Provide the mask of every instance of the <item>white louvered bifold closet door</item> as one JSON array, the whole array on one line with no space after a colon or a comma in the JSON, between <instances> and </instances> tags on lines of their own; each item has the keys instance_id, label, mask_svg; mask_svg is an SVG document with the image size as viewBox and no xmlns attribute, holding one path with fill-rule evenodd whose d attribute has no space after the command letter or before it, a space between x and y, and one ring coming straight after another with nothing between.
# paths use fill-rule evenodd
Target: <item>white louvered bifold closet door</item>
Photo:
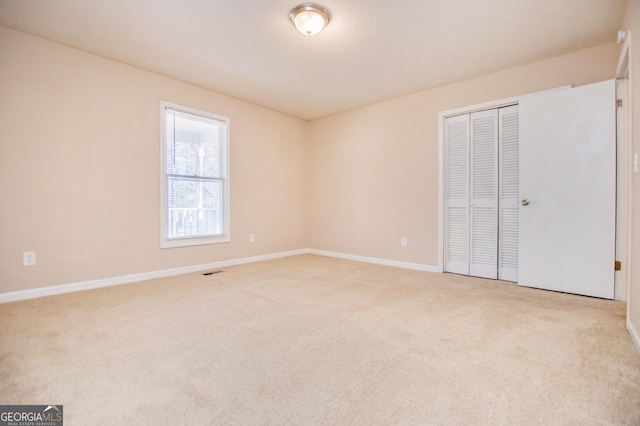
<instances>
[{"instance_id":1,"label":"white louvered bifold closet door","mask_svg":"<svg viewBox=\"0 0 640 426\"><path fill-rule=\"evenodd\" d=\"M444 271L468 275L469 271L469 137L469 114L446 118L445 125L446 157L445 168L446 187L445 248Z\"/></svg>"},{"instance_id":2,"label":"white louvered bifold closet door","mask_svg":"<svg viewBox=\"0 0 640 426\"><path fill-rule=\"evenodd\" d=\"M498 272L498 278L502 280L518 282L518 275L519 195L519 118L518 105L499 109L499 157L500 161L499 190L500 198L498 255L499 253Z\"/></svg>"},{"instance_id":3,"label":"white louvered bifold closet door","mask_svg":"<svg viewBox=\"0 0 640 426\"><path fill-rule=\"evenodd\" d=\"M498 137L498 109L470 113L471 131L470 198L470 209L469 274L473 276L497 279L498 261Z\"/></svg>"}]
</instances>

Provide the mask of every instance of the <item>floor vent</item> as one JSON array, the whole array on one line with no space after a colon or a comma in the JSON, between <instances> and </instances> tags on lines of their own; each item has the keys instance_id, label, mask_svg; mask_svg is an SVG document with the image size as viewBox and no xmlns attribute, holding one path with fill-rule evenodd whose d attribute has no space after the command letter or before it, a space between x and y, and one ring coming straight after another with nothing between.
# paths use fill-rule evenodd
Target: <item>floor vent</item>
<instances>
[{"instance_id":1,"label":"floor vent","mask_svg":"<svg viewBox=\"0 0 640 426\"><path fill-rule=\"evenodd\" d=\"M224 272L225 271L219 270L215 271L214 271L203 273L202 275L206 276L214 274L216 274Z\"/></svg>"}]
</instances>

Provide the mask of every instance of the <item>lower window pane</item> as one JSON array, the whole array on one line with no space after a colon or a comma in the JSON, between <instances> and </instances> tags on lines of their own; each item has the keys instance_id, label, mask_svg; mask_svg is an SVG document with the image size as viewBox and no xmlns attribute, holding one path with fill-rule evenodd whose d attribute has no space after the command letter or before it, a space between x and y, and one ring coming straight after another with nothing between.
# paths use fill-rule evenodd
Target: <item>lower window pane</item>
<instances>
[{"instance_id":1,"label":"lower window pane","mask_svg":"<svg viewBox=\"0 0 640 426\"><path fill-rule=\"evenodd\" d=\"M223 228L221 207L222 193L222 181L215 181L170 177L168 181L168 238L193 237L203 237L223 234Z\"/></svg>"}]
</instances>

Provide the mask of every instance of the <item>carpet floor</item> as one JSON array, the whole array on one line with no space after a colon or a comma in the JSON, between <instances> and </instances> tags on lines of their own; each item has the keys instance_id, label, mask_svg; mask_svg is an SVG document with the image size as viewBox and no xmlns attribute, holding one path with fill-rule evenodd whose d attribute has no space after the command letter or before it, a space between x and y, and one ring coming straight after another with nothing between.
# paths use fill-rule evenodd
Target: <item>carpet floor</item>
<instances>
[{"instance_id":1,"label":"carpet floor","mask_svg":"<svg viewBox=\"0 0 640 426\"><path fill-rule=\"evenodd\" d=\"M65 425L155 424L330 425L640 425L640 356L625 329L624 303L531 289L504 282L414 271L310 255L305 255L225 268L219 273L206 276L197 273L0 305L0 404L63 404Z\"/></svg>"}]
</instances>

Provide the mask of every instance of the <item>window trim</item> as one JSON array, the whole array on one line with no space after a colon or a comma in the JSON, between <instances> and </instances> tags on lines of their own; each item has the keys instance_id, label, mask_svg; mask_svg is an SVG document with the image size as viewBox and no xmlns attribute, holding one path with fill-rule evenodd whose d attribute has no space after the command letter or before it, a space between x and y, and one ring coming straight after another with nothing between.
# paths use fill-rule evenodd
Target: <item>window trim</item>
<instances>
[{"instance_id":1,"label":"window trim","mask_svg":"<svg viewBox=\"0 0 640 426\"><path fill-rule=\"evenodd\" d=\"M230 142L230 118L171 103L162 100L160 104L161 120L160 165L160 248L169 248L222 243L227 243L231 241L230 230L230 152L229 148ZM166 114L167 108L182 113L217 121L223 123L223 138L222 149L224 157L221 165L223 169L222 176L223 205L222 209L223 219L223 231L221 235L202 237L196 236L190 237L168 238L168 182L170 175L166 173L166 142Z\"/></svg>"}]
</instances>

